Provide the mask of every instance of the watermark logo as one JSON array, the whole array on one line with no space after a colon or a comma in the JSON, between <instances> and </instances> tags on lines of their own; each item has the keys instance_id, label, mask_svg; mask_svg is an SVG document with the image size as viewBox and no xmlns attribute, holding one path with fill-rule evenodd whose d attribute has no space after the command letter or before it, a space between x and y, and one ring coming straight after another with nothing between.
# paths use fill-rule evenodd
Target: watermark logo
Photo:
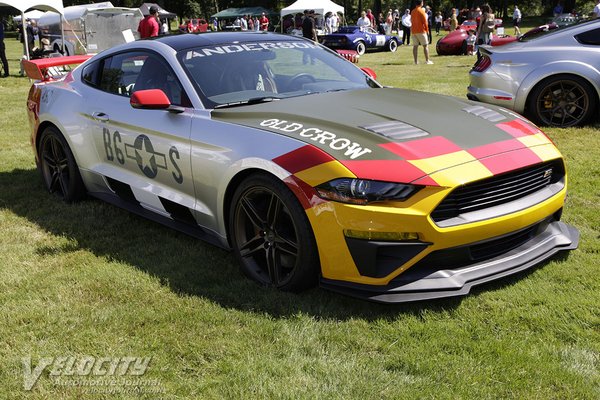
<instances>
[{"instance_id":1,"label":"watermark logo","mask_svg":"<svg viewBox=\"0 0 600 400\"><path fill-rule=\"evenodd\" d=\"M94 392L102 392L97 389L104 387L106 393L131 392L146 392L140 388L148 387L161 388L160 382L155 379L145 379L141 377L147 373L152 357L104 357L84 356L50 357L41 358L36 362L29 356L22 358L23 368L23 388L27 391L32 391L42 375L46 372L53 385L58 386L75 386L95 388Z\"/></svg>"}]
</instances>

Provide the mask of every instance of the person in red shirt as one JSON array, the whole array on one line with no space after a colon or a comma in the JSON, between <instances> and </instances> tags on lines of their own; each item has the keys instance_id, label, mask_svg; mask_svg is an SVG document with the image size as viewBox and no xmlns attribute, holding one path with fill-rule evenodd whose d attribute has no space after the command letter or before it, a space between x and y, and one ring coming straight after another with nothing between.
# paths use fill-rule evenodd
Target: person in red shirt
<instances>
[{"instance_id":1,"label":"person in red shirt","mask_svg":"<svg viewBox=\"0 0 600 400\"><path fill-rule=\"evenodd\" d=\"M260 23L260 30L265 31L267 31L268 30L269 20L266 16L265 13L262 13L262 15L259 21Z\"/></svg>"},{"instance_id":2,"label":"person in red shirt","mask_svg":"<svg viewBox=\"0 0 600 400\"><path fill-rule=\"evenodd\" d=\"M411 35L413 42L413 51L414 63L418 64L417 58L419 45L423 45L426 64L434 64L429 58L428 39L428 32L429 32L427 15L423 7L423 0L415 0L415 6L411 12Z\"/></svg>"},{"instance_id":3,"label":"person in red shirt","mask_svg":"<svg viewBox=\"0 0 600 400\"><path fill-rule=\"evenodd\" d=\"M159 25L157 20L158 14L158 9L154 6L149 7L149 15L144 18L140 22L138 26L138 30L141 39L158 36L159 32Z\"/></svg>"}]
</instances>

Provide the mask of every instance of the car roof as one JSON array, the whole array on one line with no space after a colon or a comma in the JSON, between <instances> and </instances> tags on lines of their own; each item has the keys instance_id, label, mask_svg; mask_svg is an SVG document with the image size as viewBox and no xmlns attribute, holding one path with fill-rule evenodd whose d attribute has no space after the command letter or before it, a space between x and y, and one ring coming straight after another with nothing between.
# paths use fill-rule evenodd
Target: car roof
<instances>
[{"instance_id":1,"label":"car roof","mask_svg":"<svg viewBox=\"0 0 600 400\"><path fill-rule=\"evenodd\" d=\"M143 40L147 40L158 41L167 45L177 51L194 47L212 45L230 44L236 42L245 42L280 41L301 41L306 39L300 37L261 31L259 32L246 32L211 32L199 34L181 34L161 36Z\"/></svg>"}]
</instances>

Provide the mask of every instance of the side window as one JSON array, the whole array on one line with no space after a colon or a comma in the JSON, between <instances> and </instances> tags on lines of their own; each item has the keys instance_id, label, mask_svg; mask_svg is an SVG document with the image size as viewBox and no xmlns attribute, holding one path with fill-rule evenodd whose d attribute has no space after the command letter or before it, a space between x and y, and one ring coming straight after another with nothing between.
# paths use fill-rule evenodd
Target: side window
<instances>
[{"instance_id":1,"label":"side window","mask_svg":"<svg viewBox=\"0 0 600 400\"><path fill-rule=\"evenodd\" d=\"M598 29L593 29L586 32L584 32L576 36L577 41L582 44L593 45L600 45L600 28L596 28Z\"/></svg>"},{"instance_id":2,"label":"side window","mask_svg":"<svg viewBox=\"0 0 600 400\"><path fill-rule=\"evenodd\" d=\"M100 82L100 89L113 94L128 97L135 91L150 89L162 89L173 105L190 106L190 102L173 72L158 54L140 51L118 54L104 59Z\"/></svg>"},{"instance_id":3,"label":"side window","mask_svg":"<svg viewBox=\"0 0 600 400\"><path fill-rule=\"evenodd\" d=\"M98 83L99 67L100 69L100 62L94 62L84 67L82 74L82 80L86 83L92 86L97 87Z\"/></svg>"}]
</instances>

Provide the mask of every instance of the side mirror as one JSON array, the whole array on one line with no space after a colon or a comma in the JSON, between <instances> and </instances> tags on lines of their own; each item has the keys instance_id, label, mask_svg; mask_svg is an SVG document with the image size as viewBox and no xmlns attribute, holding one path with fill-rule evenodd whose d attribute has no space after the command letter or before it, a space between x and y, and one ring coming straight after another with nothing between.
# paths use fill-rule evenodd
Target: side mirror
<instances>
[{"instance_id":1,"label":"side mirror","mask_svg":"<svg viewBox=\"0 0 600 400\"><path fill-rule=\"evenodd\" d=\"M163 91L159 89L149 89L147 90L141 90L137 91L132 94L130 99L130 103L133 108L142 109L168 109L171 104L169 99Z\"/></svg>"},{"instance_id":2,"label":"side mirror","mask_svg":"<svg viewBox=\"0 0 600 400\"><path fill-rule=\"evenodd\" d=\"M361 67L360 69L367 75L371 77L372 79L376 79L377 77L377 73L376 75L375 71L370 68L366 67Z\"/></svg>"},{"instance_id":3,"label":"side mirror","mask_svg":"<svg viewBox=\"0 0 600 400\"><path fill-rule=\"evenodd\" d=\"M130 103L133 108L140 109L165 110L176 113L180 113L184 112L184 108L182 107L172 105L166 94L161 89L150 89L146 90L140 90L133 93L130 99Z\"/></svg>"}]
</instances>

